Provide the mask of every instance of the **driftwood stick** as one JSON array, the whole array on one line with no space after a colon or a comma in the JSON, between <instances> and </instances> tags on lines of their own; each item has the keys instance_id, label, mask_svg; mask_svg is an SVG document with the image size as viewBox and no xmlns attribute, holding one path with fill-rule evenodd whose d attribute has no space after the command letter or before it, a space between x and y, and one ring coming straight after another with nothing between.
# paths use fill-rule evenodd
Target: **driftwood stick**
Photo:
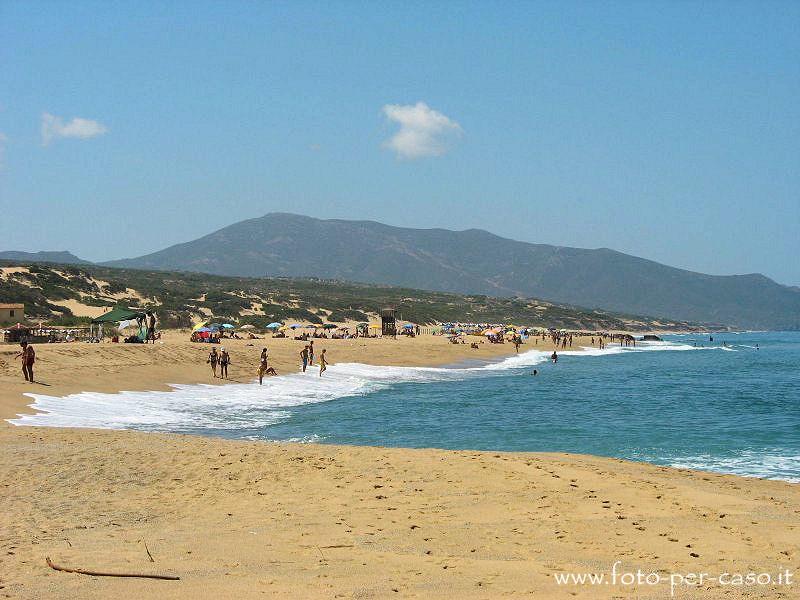
<instances>
[{"instance_id":1,"label":"driftwood stick","mask_svg":"<svg viewBox=\"0 0 800 600\"><path fill-rule=\"evenodd\" d=\"M320 555L323 562L327 562L327 561L322 551L318 545L315 545Z\"/></svg>"},{"instance_id":2,"label":"driftwood stick","mask_svg":"<svg viewBox=\"0 0 800 600\"><path fill-rule=\"evenodd\" d=\"M54 564L49 557L46 557L47 564L54 570L72 573L83 574L93 576L120 577L147 578L165 580L181 580L178 576L154 574L117 573L103 572L64 567Z\"/></svg>"},{"instance_id":3,"label":"driftwood stick","mask_svg":"<svg viewBox=\"0 0 800 600\"><path fill-rule=\"evenodd\" d=\"M144 545L148 556L150 561L151 562L155 562L155 561L147 545L146 541L144 541Z\"/></svg>"}]
</instances>

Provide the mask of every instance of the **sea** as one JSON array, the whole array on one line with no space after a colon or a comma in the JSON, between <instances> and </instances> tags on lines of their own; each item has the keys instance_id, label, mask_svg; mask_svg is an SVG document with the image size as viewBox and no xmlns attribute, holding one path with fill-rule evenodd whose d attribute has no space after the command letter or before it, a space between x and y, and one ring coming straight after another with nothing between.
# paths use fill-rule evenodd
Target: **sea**
<instances>
[{"instance_id":1,"label":"sea","mask_svg":"<svg viewBox=\"0 0 800 600\"><path fill-rule=\"evenodd\" d=\"M35 412L10 421L21 426L87 427L195 434L237 439L422 448L585 453L723 473L800 482L800 331L666 335L661 342L637 342L636 348L609 344L605 350L562 351L555 365L549 359L550 353L528 341L519 354L494 362L471 361L443 368L385 367L351 363L333 364L321 378L316 370L265 379L263 384L203 385L177 385L169 392L78 393L63 398L29 393Z\"/></svg>"}]
</instances>

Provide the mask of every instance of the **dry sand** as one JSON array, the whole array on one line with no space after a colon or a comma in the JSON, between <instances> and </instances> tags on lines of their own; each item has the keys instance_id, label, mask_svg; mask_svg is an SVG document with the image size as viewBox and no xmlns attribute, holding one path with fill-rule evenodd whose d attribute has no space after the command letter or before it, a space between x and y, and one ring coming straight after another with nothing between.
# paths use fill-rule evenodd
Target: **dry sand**
<instances>
[{"instance_id":1,"label":"dry sand","mask_svg":"<svg viewBox=\"0 0 800 600\"><path fill-rule=\"evenodd\" d=\"M4 422L0 429L0 598L204 598L307 597L336 598L669 597L669 586L556 586L555 573L607 573L618 559L620 572L698 573L800 571L800 485L704 473L580 455L391 449L224 441L210 438L128 432L13 427ZM24 390L60 395L82 390L159 389L168 384L211 380L205 357L209 346L191 344L170 333L163 344L148 346L68 344L38 347L37 374L47 386L20 383L11 347L0 348L0 417L9 418L25 409ZM455 347L438 338L316 341L318 348L327 347L332 363L354 360L376 364L442 364L477 357L497 357L514 349L510 346ZM798 585L736 587L712 584L676 590L676 598L798 597ZM235 362L230 375L242 382L252 379L263 341L226 341ZM181 581L107 578L57 572L45 565L45 556L65 566L108 571L176 574ZM266 340L279 372L295 370L301 343L290 340Z\"/></svg>"}]
</instances>

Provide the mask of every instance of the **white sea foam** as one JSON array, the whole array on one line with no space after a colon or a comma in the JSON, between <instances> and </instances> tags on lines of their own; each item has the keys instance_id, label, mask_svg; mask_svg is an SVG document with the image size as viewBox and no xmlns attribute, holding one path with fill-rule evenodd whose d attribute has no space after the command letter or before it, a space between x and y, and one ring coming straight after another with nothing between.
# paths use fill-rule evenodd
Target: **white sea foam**
<instances>
[{"instance_id":1,"label":"white sea foam","mask_svg":"<svg viewBox=\"0 0 800 600\"><path fill-rule=\"evenodd\" d=\"M34 402L30 405L37 413L22 415L9 421L15 425L125 429L166 431L249 430L262 428L286 420L296 407L366 394L399 383L461 380L528 368L548 360L551 352L533 349L493 363L462 368L404 367L375 366L356 363L339 363L330 367L324 377L319 377L315 368L305 372L264 379L264 385L244 384L230 384L223 387L210 385L173 385L171 391L124 391L116 394L85 392L59 397L29 393ZM612 345L604 349L564 350L559 355L589 357L648 351L675 351L716 349L721 347L699 347L668 342L639 342L635 348Z\"/></svg>"},{"instance_id":2,"label":"white sea foam","mask_svg":"<svg viewBox=\"0 0 800 600\"><path fill-rule=\"evenodd\" d=\"M775 449L765 449L763 450L745 450L738 453L734 456L726 457L713 456L707 454L683 457L670 461L669 464L674 467L701 470L738 475L748 477L756 477L782 480L800 484L800 455L787 454ZM798 475L786 475L791 472Z\"/></svg>"}]
</instances>

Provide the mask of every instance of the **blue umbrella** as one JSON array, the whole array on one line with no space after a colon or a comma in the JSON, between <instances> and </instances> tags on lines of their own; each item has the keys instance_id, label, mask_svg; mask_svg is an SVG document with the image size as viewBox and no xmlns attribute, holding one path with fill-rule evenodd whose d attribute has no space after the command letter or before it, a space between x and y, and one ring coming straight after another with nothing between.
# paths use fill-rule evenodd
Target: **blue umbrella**
<instances>
[{"instance_id":1,"label":"blue umbrella","mask_svg":"<svg viewBox=\"0 0 800 600\"><path fill-rule=\"evenodd\" d=\"M281 327L282 325L282 323L277 322L273 322L266 326L266 329L277 329Z\"/></svg>"},{"instance_id":2,"label":"blue umbrella","mask_svg":"<svg viewBox=\"0 0 800 600\"><path fill-rule=\"evenodd\" d=\"M222 324L221 327L227 329L233 329L235 328L234 325L226 323L227 324Z\"/></svg>"},{"instance_id":3,"label":"blue umbrella","mask_svg":"<svg viewBox=\"0 0 800 600\"><path fill-rule=\"evenodd\" d=\"M294 329L302 327L301 326L301 324L297 323L295 323L291 325L290 328Z\"/></svg>"},{"instance_id":4,"label":"blue umbrella","mask_svg":"<svg viewBox=\"0 0 800 600\"><path fill-rule=\"evenodd\" d=\"M213 331L209 328L207 327L203 327L196 330L194 331L199 332L209 332Z\"/></svg>"},{"instance_id":5,"label":"blue umbrella","mask_svg":"<svg viewBox=\"0 0 800 600\"><path fill-rule=\"evenodd\" d=\"M405 324L403 327L406 329L413 329L414 327L414 325L412 324Z\"/></svg>"}]
</instances>

